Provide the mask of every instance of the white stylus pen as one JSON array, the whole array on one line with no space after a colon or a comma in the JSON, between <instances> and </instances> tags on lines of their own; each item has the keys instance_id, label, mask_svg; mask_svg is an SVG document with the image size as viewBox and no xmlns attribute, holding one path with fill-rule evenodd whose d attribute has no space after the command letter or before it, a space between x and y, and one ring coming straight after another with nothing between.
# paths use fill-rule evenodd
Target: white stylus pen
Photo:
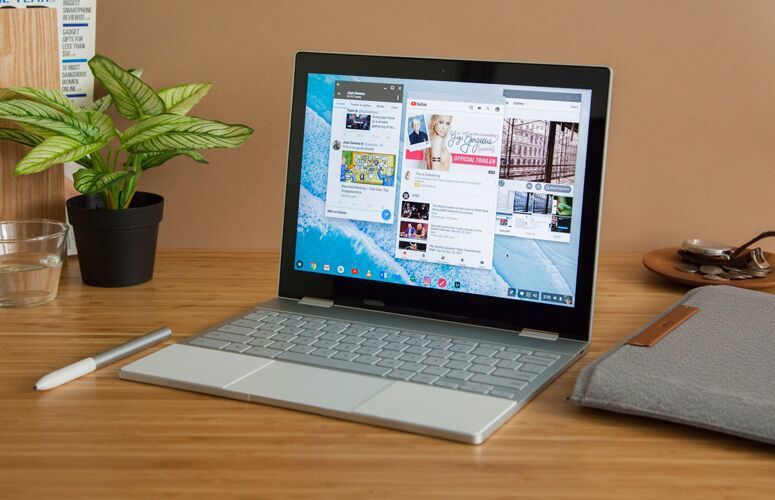
<instances>
[{"instance_id":1,"label":"white stylus pen","mask_svg":"<svg viewBox=\"0 0 775 500\"><path fill-rule=\"evenodd\" d=\"M172 332L169 327L164 327L111 349L79 361L50 373L39 379L33 388L37 390L48 390L59 386L94 371L99 368L140 351L145 348L156 344L170 337Z\"/></svg>"}]
</instances>

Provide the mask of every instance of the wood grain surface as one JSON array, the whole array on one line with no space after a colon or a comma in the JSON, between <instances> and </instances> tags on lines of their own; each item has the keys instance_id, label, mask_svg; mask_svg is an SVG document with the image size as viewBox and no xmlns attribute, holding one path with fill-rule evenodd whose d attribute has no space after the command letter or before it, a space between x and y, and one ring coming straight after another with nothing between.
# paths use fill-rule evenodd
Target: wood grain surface
<instances>
[{"instance_id":1,"label":"wood grain surface","mask_svg":"<svg viewBox=\"0 0 775 500\"><path fill-rule=\"evenodd\" d=\"M0 9L0 88L19 86L29 86L60 89L59 54L56 20L56 11L52 9ZM39 174L17 177L13 176L13 170L18 161L26 155L30 148L6 141L0 141L0 220L45 218L64 221L64 175L61 166L57 165ZM14 126L8 122L0 120L0 127Z\"/></svg>"},{"instance_id":2,"label":"wood grain surface","mask_svg":"<svg viewBox=\"0 0 775 500\"><path fill-rule=\"evenodd\" d=\"M413 497L768 498L775 492L775 450L763 444L683 426L576 407L566 401L579 370L679 298L688 289L665 283L642 267L638 254L602 255L591 351L481 446L471 446L298 412L119 380L118 367L142 355L137 355L52 391L40 393L30 389L40 375L164 325L170 325L177 341L275 295L278 254L241 252L160 252L155 277L150 283L123 289L101 289L82 285L75 261L64 270L58 298L48 305L25 309L0 309L0 498L64 498L253 497Z\"/></svg>"}]
</instances>

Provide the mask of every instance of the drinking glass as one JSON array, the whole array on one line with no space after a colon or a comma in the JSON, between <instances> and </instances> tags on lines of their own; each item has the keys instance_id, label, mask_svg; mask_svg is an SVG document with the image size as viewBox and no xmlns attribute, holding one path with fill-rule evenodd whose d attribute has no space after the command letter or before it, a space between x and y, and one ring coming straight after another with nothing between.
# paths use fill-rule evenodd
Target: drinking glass
<instances>
[{"instance_id":1,"label":"drinking glass","mask_svg":"<svg viewBox=\"0 0 775 500\"><path fill-rule=\"evenodd\" d=\"M19 307L32 306L47 303L56 298L62 263L65 256L67 227L64 223L42 219L40 220L0 221L0 307Z\"/></svg>"}]
</instances>

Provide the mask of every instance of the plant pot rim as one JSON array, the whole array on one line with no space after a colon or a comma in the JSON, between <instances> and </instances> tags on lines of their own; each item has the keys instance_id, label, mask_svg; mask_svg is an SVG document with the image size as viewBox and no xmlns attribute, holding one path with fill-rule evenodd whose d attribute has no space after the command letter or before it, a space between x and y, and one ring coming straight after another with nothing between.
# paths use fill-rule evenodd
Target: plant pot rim
<instances>
[{"instance_id":1,"label":"plant pot rim","mask_svg":"<svg viewBox=\"0 0 775 500\"><path fill-rule=\"evenodd\" d=\"M158 224L162 221L164 200L162 196L154 193L136 192L129 207L125 209L110 209L87 206L95 197L88 195L79 195L68 199L66 205L70 222L73 226L105 231L130 230Z\"/></svg>"}]
</instances>

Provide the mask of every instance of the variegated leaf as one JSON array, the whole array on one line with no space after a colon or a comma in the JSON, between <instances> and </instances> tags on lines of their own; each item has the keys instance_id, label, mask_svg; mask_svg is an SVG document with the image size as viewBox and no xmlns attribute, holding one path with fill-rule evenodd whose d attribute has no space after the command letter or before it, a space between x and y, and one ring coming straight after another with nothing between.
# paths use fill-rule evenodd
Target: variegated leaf
<instances>
[{"instance_id":1,"label":"variegated leaf","mask_svg":"<svg viewBox=\"0 0 775 500\"><path fill-rule=\"evenodd\" d=\"M73 173L74 184L74 188L79 192L86 194L96 193L102 191L111 186L125 179L128 176L135 174L127 171L117 171L104 173L93 169L80 169Z\"/></svg>"},{"instance_id":2,"label":"variegated leaf","mask_svg":"<svg viewBox=\"0 0 775 500\"><path fill-rule=\"evenodd\" d=\"M14 87L9 89L17 95L29 100L32 100L49 106L59 111L69 115L80 110L64 93L56 89L41 89L29 87Z\"/></svg>"},{"instance_id":3,"label":"variegated leaf","mask_svg":"<svg viewBox=\"0 0 775 500\"><path fill-rule=\"evenodd\" d=\"M44 140L45 138L39 135L19 129L7 128L0 128L0 140L10 140L27 146L34 147Z\"/></svg>"},{"instance_id":4,"label":"variegated leaf","mask_svg":"<svg viewBox=\"0 0 775 500\"><path fill-rule=\"evenodd\" d=\"M111 96L120 114L127 119L135 119L158 115L165 112L164 103L151 87L129 72L123 69L110 59L100 55L96 55L88 62L93 74Z\"/></svg>"},{"instance_id":5,"label":"variegated leaf","mask_svg":"<svg viewBox=\"0 0 775 500\"><path fill-rule=\"evenodd\" d=\"M253 130L245 125L231 125L218 122L191 117L172 115L162 115L153 118L137 124L136 130L131 127L124 134L122 140L122 147L132 153L168 151L177 150L190 150L212 148L230 148L239 146L252 134Z\"/></svg>"},{"instance_id":6,"label":"variegated leaf","mask_svg":"<svg viewBox=\"0 0 775 500\"><path fill-rule=\"evenodd\" d=\"M209 83L190 83L176 86L159 90L158 94L164 101L167 113L182 115L187 114L208 92L212 85Z\"/></svg>"},{"instance_id":7,"label":"variegated leaf","mask_svg":"<svg viewBox=\"0 0 775 500\"><path fill-rule=\"evenodd\" d=\"M96 111L87 110L85 111L80 111L77 116L83 119L87 123L95 127L98 131L94 138L95 140L107 142L117 135L115 125L110 117L106 114Z\"/></svg>"},{"instance_id":8,"label":"variegated leaf","mask_svg":"<svg viewBox=\"0 0 775 500\"><path fill-rule=\"evenodd\" d=\"M132 165L136 159L139 159L142 170L146 170L161 165L172 158L179 156L188 156L198 163L205 164L210 163L201 154L195 151L187 150L179 150L175 151L168 151L156 153L141 153L128 155L127 162L128 165Z\"/></svg>"},{"instance_id":9,"label":"variegated leaf","mask_svg":"<svg viewBox=\"0 0 775 500\"><path fill-rule=\"evenodd\" d=\"M108 94L96 100L90 104L83 106L82 110L87 110L103 112L111 106L112 102L112 97ZM130 69L129 73L140 79L143 73L143 68L137 68L135 69Z\"/></svg>"},{"instance_id":10,"label":"variegated leaf","mask_svg":"<svg viewBox=\"0 0 775 500\"><path fill-rule=\"evenodd\" d=\"M78 160L96 151L105 145L105 143L94 143L85 145L68 137L57 136L46 139L30 151L16 166L14 173L17 175L24 175L36 173L44 170L54 165L61 163Z\"/></svg>"},{"instance_id":11,"label":"variegated leaf","mask_svg":"<svg viewBox=\"0 0 775 500\"><path fill-rule=\"evenodd\" d=\"M98 132L97 128L73 117L69 116L41 103L20 99L0 100L0 119L7 119L23 124L28 124L40 129L66 136L86 144L91 143L90 137Z\"/></svg>"}]
</instances>

